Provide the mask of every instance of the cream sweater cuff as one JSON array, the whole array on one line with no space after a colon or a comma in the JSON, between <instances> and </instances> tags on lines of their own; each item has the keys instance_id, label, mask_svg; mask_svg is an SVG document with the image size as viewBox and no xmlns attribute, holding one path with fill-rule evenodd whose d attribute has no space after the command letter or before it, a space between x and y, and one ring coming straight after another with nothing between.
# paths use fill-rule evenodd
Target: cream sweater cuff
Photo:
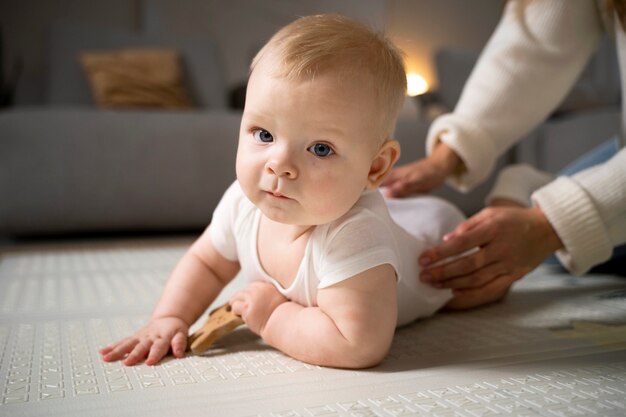
<instances>
[{"instance_id":1,"label":"cream sweater cuff","mask_svg":"<svg viewBox=\"0 0 626 417\"><path fill-rule=\"evenodd\" d=\"M458 177L449 177L447 183L465 193L484 180L494 168L497 155L493 146L484 133L474 123L464 122L459 115L447 114L440 117L434 121L427 135L426 148L427 154L431 153L439 140L451 148L464 163L466 171Z\"/></svg>"},{"instance_id":2,"label":"cream sweater cuff","mask_svg":"<svg viewBox=\"0 0 626 417\"><path fill-rule=\"evenodd\" d=\"M563 265L573 274L580 275L588 271L592 266L608 259L611 255L613 247L602 220L589 196L575 181L566 177L559 177L554 181L535 192L531 197L533 202L540 207L566 248L557 252L557 256Z\"/></svg>"}]
</instances>

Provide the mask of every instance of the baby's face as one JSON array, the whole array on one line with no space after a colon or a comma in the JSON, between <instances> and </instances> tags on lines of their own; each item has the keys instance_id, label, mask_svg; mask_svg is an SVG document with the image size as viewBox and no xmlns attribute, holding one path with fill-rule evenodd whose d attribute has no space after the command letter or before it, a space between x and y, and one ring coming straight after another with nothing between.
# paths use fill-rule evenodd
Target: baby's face
<instances>
[{"instance_id":1,"label":"baby's face","mask_svg":"<svg viewBox=\"0 0 626 417\"><path fill-rule=\"evenodd\" d=\"M340 217L352 207L368 184L368 173L381 141L377 122L379 110L375 108L370 86L354 80L339 80L330 72L319 73L311 80L289 80L273 76L267 63L261 61L255 68L249 80L240 134L237 158L237 177L247 197L270 219L287 224L302 225L317 225L327 223Z\"/></svg>"}]
</instances>

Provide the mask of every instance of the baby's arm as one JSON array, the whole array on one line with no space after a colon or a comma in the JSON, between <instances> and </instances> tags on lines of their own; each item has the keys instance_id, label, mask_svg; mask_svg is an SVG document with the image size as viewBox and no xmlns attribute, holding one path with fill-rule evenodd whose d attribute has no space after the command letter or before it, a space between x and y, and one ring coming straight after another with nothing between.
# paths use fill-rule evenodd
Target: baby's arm
<instances>
[{"instance_id":1,"label":"baby's arm","mask_svg":"<svg viewBox=\"0 0 626 417\"><path fill-rule=\"evenodd\" d=\"M153 365L166 355L170 347L175 357L183 357L186 348L189 326L193 324L219 294L222 289L236 274L239 269L239 264L225 258L213 247L208 228L185 254L174 269L156 306L148 323L132 336L104 348L100 352L103 359L108 362L125 358L124 365L133 365L144 359L147 365Z\"/></svg>"},{"instance_id":2,"label":"baby's arm","mask_svg":"<svg viewBox=\"0 0 626 417\"><path fill-rule=\"evenodd\" d=\"M264 323L253 324L251 329L260 335L270 345L299 360L318 365L345 368L364 368L373 366L382 361L390 347L395 329L397 316L396 285L395 271L390 265L386 264L373 268L332 286L319 290L317 295L318 307L307 307L275 297L270 297L276 305L269 317ZM242 316L247 323L255 319L245 319L249 310L251 318L255 316L254 306L250 304L244 309L244 300L235 296L231 301L234 311Z\"/></svg>"}]
</instances>

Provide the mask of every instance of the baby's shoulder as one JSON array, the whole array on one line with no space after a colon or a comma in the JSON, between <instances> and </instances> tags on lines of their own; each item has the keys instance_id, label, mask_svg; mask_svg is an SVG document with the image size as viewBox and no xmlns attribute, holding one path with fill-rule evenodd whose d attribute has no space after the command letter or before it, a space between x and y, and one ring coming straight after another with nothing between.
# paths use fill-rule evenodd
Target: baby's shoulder
<instances>
[{"instance_id":1,"label":"baby's shoulder","mask_svg":"<svg viewBox=\"0 0 626 417\"><path fill-rule=\"evenodd\" d=\"M351 245L364 246L380 244L386 244L393 239L393 232L391 226L392 221L385 207L383 202L382 206L366 204L357 204L351 208L348 212L336 220L326 225L318 226L317 234L323 237L327 243L331 242L335 245L341 245L351 241Z\"/></svg>"}]
</instances>

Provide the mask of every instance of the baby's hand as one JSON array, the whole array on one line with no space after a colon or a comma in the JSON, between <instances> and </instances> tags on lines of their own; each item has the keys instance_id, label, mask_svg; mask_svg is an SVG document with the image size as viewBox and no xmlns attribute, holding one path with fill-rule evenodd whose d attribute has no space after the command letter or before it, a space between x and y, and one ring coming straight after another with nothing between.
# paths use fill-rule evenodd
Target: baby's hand
<instances>
[{"instance_id":1,"label":"baby's hand","mask_svg":"<svg viewBox=\"0 0 626 417\"><path fill-rule=\"evenodd\" d=\"M251 331L260 335L273 311L281 304L288 301L272 284L258 281L250 284L246 289L239 291L232 296L230 300L230 304L234 313L242 317L242 318Z\"/></svg>"},{"instance_id":2,"label":"baby's hand","mask_svg":"<svg viewBox=\"0 0 626 417\"><path fill-rule=\"evenodd\" d=\"M171 347L173 353L176 358L183 358L187 343L188 325L181 319L174 317L154 318L144 327L131 336L100 350L103 361L110 362L119 360L125 357L124 364L130 366L138 363L145 358L145 365L155 365L165 356Z\"/></svg>"}]
</instances>

